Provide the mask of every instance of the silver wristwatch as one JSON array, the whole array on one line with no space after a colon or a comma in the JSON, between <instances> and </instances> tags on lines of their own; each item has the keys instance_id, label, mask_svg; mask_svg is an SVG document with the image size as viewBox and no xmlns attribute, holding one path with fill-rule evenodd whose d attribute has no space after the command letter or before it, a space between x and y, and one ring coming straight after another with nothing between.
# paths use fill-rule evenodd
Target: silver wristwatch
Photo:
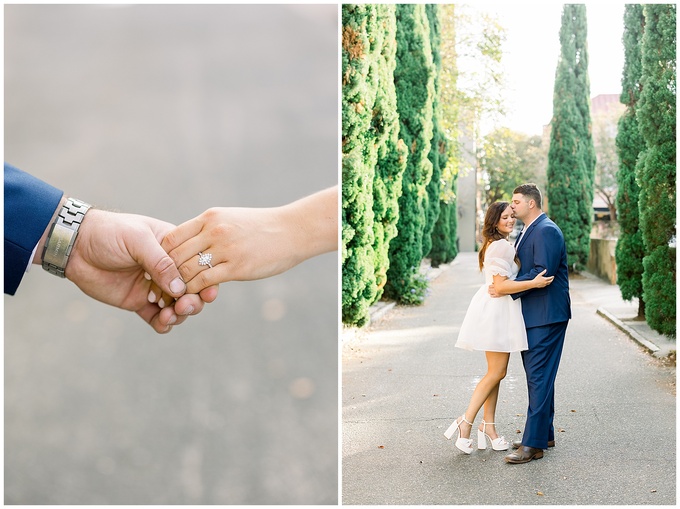
<instances>
[{"instance_id":1,"label":"silver wristwatch","mask_svg":"<svg viewBox=\"0 0 680 509\"><path fill-rule=\"evenodd\" d=\"M64 279L66 265L77 236L80 225L86 213L92 206L74 198L68 198L52 226L45 244L42 257L43 261L42 265L45 270Z\"/></svg>"}]
</instances>

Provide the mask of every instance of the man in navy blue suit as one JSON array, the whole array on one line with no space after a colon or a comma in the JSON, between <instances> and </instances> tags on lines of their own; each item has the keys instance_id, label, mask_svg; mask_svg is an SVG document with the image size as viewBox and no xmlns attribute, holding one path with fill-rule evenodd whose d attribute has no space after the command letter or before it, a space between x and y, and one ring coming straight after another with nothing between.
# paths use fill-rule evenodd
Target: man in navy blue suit
<instances>
[{"instance_id":1,"label":"man in navy blue suit","mask_svg":"<svg viewBox=\"0 0 680 509\"><path fill-rule=\"evenodd\" d=\"M173 326L182 323L190 315L199 313L206 302L210 302L217 297L217 287L211 287L198 294L185 294L186 287L175 264L159 244L174 225L145 216L110 212L92 208L79 200L64 197L62 191L6 163L4 165L4 293L14 295L31 264L41 264L49 273L72 280L85 294L104 303L135 312L160 333L168 332ZM155 283L173 299L166 305L150 301L149 290L151 282L144 276L146 271Z\"/></svg>"},{"instance_id":2,"label":"man in navy blue suit","mask_svg":"<svg viewBox=\"0 0 680 509\"><path fill-rule=\"evenodd\" d=\"M541 192L535 184L523 184L514 190L511 206L515 216L525 224L514 245L521 265L516 281L530 280L546 268L546 276L554 276L553 283L541 289L534 289L512 295L513 299L521 298L523 315L527 332L528 350L521 352L527 379L529 403L525 428L522 440L512 444L518 449L505 457L506 463L524 463L543 457L543 450L555 445L553 420L554 416L554 387L568 322L571 316L566 246L561 230L541 209ZM495 295L495 289L490 288L490 294Z\"/></svg>"}]
</instances>

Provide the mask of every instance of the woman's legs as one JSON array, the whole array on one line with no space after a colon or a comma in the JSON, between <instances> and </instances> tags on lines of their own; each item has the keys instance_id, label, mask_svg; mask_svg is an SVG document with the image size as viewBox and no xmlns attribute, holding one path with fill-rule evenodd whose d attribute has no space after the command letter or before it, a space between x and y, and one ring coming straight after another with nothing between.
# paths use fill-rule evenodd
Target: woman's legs
<instances>
[{"instance_id":1,"label":"woman's legs","mask_svg":"<svg viewBox=\"0 0 680 509\"><path fill-rule=\"evenodd\" d=\"M487 364L487 372L477 385L474 391L467 409L465 413L465 417L469 422L473 422L481 407L484 406L484 420L490 422L495 422L495 411L498 398L500 381L505 377L509 360L510 353L504 352L486 352ZM460 422L460 436L464 438L469 438L472 426L464 421ZM487 426L487 432L492 439L498 437L493 426Z\"/></svg>"},{"instance_id":2,"label":"woman's legs","mask_svg":"<svg viewBox=\"0 0 680 509\"><path fill-rule=\"evenodd\" d=\"M484 428L481 423L479 429L487 434L492 440L499 437L495 429L495 412L499 394L500 380L483 404L483 419L487 426Z\"/></svg>"}]
</instances>

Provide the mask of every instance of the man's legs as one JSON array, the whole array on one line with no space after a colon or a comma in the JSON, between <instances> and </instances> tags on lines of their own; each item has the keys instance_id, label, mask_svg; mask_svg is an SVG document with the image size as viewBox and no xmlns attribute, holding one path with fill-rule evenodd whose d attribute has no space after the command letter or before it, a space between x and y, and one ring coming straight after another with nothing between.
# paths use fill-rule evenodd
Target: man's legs
<instances>
[{"instance_id":1,"label":"man's legs","mask_svg":"<svg viewBox=\"0 0 680 509\"><path fill-rule=\"evenodd\" d=\"M527 329L528 344L529 350L522 352L522 357L527 379L529 403L525 428L522 440L522 445L534 448L543 449L547 448L549 440L554 440L553 420L554 416L554 386L566 332L567 322Z\"/></svg>"}]
</instances>

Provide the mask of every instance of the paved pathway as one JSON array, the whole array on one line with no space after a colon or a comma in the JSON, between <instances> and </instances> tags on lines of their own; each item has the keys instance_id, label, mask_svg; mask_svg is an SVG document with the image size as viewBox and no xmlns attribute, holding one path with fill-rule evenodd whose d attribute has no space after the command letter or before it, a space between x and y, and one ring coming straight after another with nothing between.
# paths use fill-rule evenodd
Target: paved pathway
<instances>
[{"instance_id":1,"label":"paved pathway","mask_svg":"<svg viewBox=\"0 0 680 509\"><path fill-rule=\"evenodd\" d=\"M476 269L476 253L462 253L432 284L432 293L423 307L396 307L368 329L346 335L343 343L342 496L344 504L676 504L675 368L665 366L595 311L605 305L619 313L634 312L634 306L621 301L616 287L589 276L571 280L573 310L556 387L556 448L548 450L543 458L524 465L508 465L502 460L505 453L487 450L464 455L442 436L452 420L464 411L474 386L486 369L483 354L454 349L455 338L470 299L484 279ZM517 432L523 428L527 403L525 378L519 354L514 354L502 385L497 418L498 430L510 440L521 437Z\"/></svg>"}]
</instances>

